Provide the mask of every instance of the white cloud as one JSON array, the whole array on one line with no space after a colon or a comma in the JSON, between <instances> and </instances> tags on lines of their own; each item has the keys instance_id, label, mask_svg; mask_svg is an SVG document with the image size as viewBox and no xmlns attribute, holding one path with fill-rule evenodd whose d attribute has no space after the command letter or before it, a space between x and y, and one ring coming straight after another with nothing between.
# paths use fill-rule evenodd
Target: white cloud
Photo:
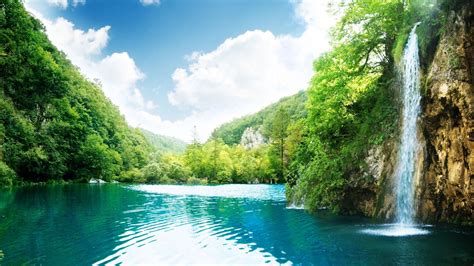
<instances>
[{"instance_id":1,"label":"white cloud","mask_svg":"<svg viewBox=\"0 0 474 266\"><path fill-rule=\"evenodd\" d=\"M73 62L83 59L89 59L89 55L99 55L104 47L105 48L109 39L108 32L110 30L110 26L105 26L97 30L91 29L84 31L80 29L76 29L73 23L61 17L56 19L56 21L50 21L43 19L42 20L47 29L48 36L50 39L57 47L65 52Z\"/></svg>"},{"instance_id":2,"label":"white cloud","mask_svg":"<svg viewBox=\"0 0 474 266\"><path fill-rule=\"evenodd\" d=\"M140 3L145 6L150 5L158 5L160 4L160 0L140 0Z\"/></svg>"},{"instance_id":3,"label":"white cloud","mask_svg":"<svg viewBox=\"0 0 474 266\"><path fill-rule=\"evenodd\" d=\"M60 8L66 9L68 6L68 0L47 0L47 1L50 5L57 6L62 7ZM84 5L86 2L86 0L72 0L72 5L75 7L79 5L80 4Z\"/></svg>"},{"instance_id":4,"label":"white cloud","mask_svg":"<svg viewBox=\"0 0 474 266\"><path fill-rule=\"evenodd\" d=\"M213 51L207 53L195 52L185 57L190 64L185 68L179 68L175 70L172 77L176 88L168 94L169 101L175 106L191 108L195 113L182 121L179 128L187 134L188 138L193 126L196 125L201 135L207 137L215 127L234 118L258 111L263 107L278 100L282 97L294 94L298 91L306 88L313 73L312 63L317 56L330 48L328 30L335 22L335 18L328 13L328 7L329 1L300 0L293 1L296 17L305 25L305 30L300 36L280 35L275 35L271 32L258 30L248 31L234 38L229 38Z\"/></svg>"},{"instance_id":5,"label":"white cloud","mask_svg":"<svg viewBox=\"0 0 474 266\"><path fill-rule=\"evenodd\" d=\"M80 4L84 5L86 2L86 0L73 0L73 6L75 7L79 5Z\"/></svg>"},{"instance_id":6,"label":"white cloud","mask_svg":"<svg viewBox=\"0 0 474 266\"><path fill-rule=\"evenodd\" d=\"M133 108L141 110L146 109L147 104L140 91L135 84L145 76L136 65L133 59L125 52L121 53L114 53L104 58L98 62L88 66L90 72L87 76L98 78L102 83L102 88L107 97L111 99L113 103L117 105L125 116L127 116L124 108Z\"/></svg>"},{"instance_id":7,"label":"white cloud","mask_svg":"<svg viewBox=\"0 0 474 266\"><path fill-rule=\"evenodd\" d=\"M270 103L286 95L294 93L305 88L312 73L311 65L313 60L320 51L313 48L314 44L302 38L296 38L289 36L276 36L268 31L255 30L247 32L235 38L229 38L214 51L200 55L193 60L186 70L181 68L175 70L173 77L175 88L169 95L169 99L172 104L189 106L198 110L214 109L219 110L234 108L237 103L236 115L256 111L261 107Z\"/></svg>"},{"instance_id":8,"label":"white cloud","mask_svg":"<svg viewBox=\"0 0 474 266\"><path fill-rule=\"evenodd\" d=\"M51 5L58 6L64 9L66 9L68 6L68 1L66 0L47 0L47 2Z\"/></svg>"},{"instance_id":9,"label":"white cloud","mask_svg":"<svg viewBox=\"0 0 474 266\"><path fill-rule=\"evenodd\" d=\"M102 56L101 54L109 39L109 26L84 31L75 27L73 23L63 18L59 18L54 21L47 20L30 8L30 12L35 13L45 24L48 36L57 47L65 52L74 64L78 66L85 75L92 79L97 78L102 82L104 92L120 109L131 126L139 126L154 132L191 141L193 126L197 127L200 136L205 140L215 127L234 118L254 112L284 96L288 96L306 88L312 74L312 62L320 54L329 49L327 30L335 21L326 12L328 0L321 1L307 0L293 1L296 17L303 23L305 30L300 36L276 35L269 31L253 30L226 40L214 50L209 52L196 51L184 57L189 64L185 67L176 69L171 77L175 86L168 96L169 101L178 108L191 110L191 114L185 118L177 121L167 121L149 112L157 107L154 102L145 100L137 86L137 82L145 77L128 53L124 52ZM143 4L159 3L159 1L141 0Z\"/></svg>"}]
</instances>

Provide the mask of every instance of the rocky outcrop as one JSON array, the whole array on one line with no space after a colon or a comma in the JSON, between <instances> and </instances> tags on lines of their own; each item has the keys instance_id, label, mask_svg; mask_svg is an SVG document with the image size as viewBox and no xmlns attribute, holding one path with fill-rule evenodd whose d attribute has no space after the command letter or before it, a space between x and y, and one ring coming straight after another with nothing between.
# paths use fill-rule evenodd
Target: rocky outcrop
<instances>
[{"instance_id":1,"label":"rocky outcrop","mask_svg":"<svg viewBox=\"0 0 474 266\"><path fill-rule=\"evenodd\" d=\"M474 218L474 89L473 85L474 69L474 22L472 10L466 9L450 14L436 51L435 55L424 81L425 92L420 123L425 146L423 160L423 170L417 185L416 194L418 201L418 218L423 221L430 222L444 222L473 224Z\"/></svg>"},{"instance_id":2,"label":"rocky outcrop","mask_svg":"<svg viewBox=\"0 0 474 266\"><path fill-rule=\"evenodd\" d=\"M395 185L394 173L396 165L399 142L395 135L393 137L385 142L382 148L382 152L383 156L378 157L372 164L379 164L383 168L380 172L380 176L377 180L377 193L375 209L371 213L371 215L385 220L390 220L394 218L394 216L396 205Z\"/></svg>"},{"instance_id":3,"label":"rocky outcrop","mask_svg":"<svg viewBox=\"0 0 474 266\"><path fill-rule=\"evenodd\" d=\"M393 218L395 207L394 183L393 173L395 166L397 155L397 146L396 135L389 139L379 146L374 146L368 151L368 155L365 159L366 167L362 171L351 176L348 189L346 194L345 192L343 204L345 213L356 214L361 214L367 216L372 216L387 220Z\"/></svg>"}]
</instances>

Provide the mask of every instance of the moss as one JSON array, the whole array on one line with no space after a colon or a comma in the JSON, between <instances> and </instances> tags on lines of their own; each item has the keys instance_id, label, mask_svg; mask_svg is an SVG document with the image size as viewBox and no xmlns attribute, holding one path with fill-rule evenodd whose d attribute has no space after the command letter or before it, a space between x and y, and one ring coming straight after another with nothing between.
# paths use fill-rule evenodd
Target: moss
<instances>
[{"instance_id":1,"label":"moss","mask_svg":"<svg viewBox=\"0 0 474 266\"><path fill-rule=\"evenodd\" d=\"M440 14L436 13L422 22L417 29L418 40L419 42L420 59L421 67L425 69L432 63L437 46L439 42L439 38L441 33L441 18Z\"/></svg>"},{"instance_id":2,"label":"moss","mask_svg":"<svg viewBox=\"0 0 474 266\"><path fill-rule=\"evenodd\" d=\"M452 69L459 69L461 66L461 61L459 57L452 46L449 46L446 52L447 52L447 63L449 68Z\"/></svg>"},{"instance_id":3,"label":"moss","mask_svg":"<svg viewBox=\"0 0 474 266\"><path fill-rule=\"evenodd\" d=\"M392 51L392 54L396 64L399 64L403 56L403 52L405 47L405 45L408 39L409 34L409 30L406 26L404 29L402 29L400 34L396 38L394 47Z\"/></svg>"}]
</instances>

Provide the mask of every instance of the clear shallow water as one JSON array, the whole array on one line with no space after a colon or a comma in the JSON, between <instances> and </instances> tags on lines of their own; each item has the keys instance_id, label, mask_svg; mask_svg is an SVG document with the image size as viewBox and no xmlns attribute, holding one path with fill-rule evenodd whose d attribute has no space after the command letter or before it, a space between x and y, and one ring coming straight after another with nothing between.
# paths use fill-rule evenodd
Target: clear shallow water
<instances>
[{"instance_id":1,"label":"clear shallow water","mask_svg":"<svg viewBox=\"0 0 474 266\"><path fill-rule=\"evenodd\" d=\"M433 265L472 265L474 261L474 232L443 226L423 226L414 229L425 230L428 234L397 236L393 234L379 232L398 232L393 225L373 224L370 220L351 217L337 217L325 214L311 215L299 209L287 209L284 194L284 187L276 185L237 185L188 187L184 186L155 186L149 185L127 186L109 184L103 185L83 185L22 187L11 190L0 190L0 249L5 254L0 264L15 265L23 263L53 265L116 264L158 263L175 264L209 263L232 264L285 264L350 265L410 264Z\"/></svg>"}]
</instances>

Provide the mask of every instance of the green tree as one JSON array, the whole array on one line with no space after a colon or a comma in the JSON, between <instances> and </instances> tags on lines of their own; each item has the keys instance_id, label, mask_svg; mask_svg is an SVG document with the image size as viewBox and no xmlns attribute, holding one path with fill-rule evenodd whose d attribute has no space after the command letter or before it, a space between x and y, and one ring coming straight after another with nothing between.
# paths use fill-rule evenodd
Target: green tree
<instances>
[{"instance_id":1,"label":"green tree","mask_svg":"<svg viewBox=\"0 0 474 266\"><path fill-rule=\"evenodd\" d=\"M0 161L0 186L8 186L12 185L14 180L16 179L16 175L14 171L7 166L4 162Z\"/></svg>"},{"instance_id":2,"label":"green tree","mask_svg":"<svg viewBox=\"0 0 474 266\"><path fill-rule=\"evenodd\" d=\"M309 209L314 210L321 207L328 207L334 211L342 211L344 197L359 177L353 173L363 172L365 154L371 146L378 144L393 133L396 123L396 107L394 92L389 89L394 65L393 50L397 37L404 25L404 2L400 0L377 1L373 0L352 0L343 3L345 12L337 25L333 30L333 49L316 60L314 64L315 74L312 79L308 92L307 110L309 115L305 121L291 129L289 148L294 157L291 166L291 176L289 184L293 187L287 190L289 199L305 203ZM301 138L295 133L295 127L299 127L303 134Z\"/></svg>"},{"instance_id":3,"label":"green tree","mask_svg":"<svg viewBox=\"0 0 474 266\"><path fill-rule=\"evenodd\" d=\"M202 144L198 143L189 144L184 154L184 161L186 165L191 171L196 178L206 178L206 171L204 163L205 159L205 156L202 148Z\"/></svg>"},{"instance_id":4,"label":"green tree","mask_svg":"<svg viewBox=\"0 0 474 266\"><path fill-rule=\"evenodd\" d=\"M119 154L104 144L102 138L96 134L87 136L86 140L78 152L76 157L76 161L80 166L79 177L83 179L89 179L93 177L103 179L109 181L111 180L120 173L121 159Z\"/></svg>"},{"instance_id":5,"label":"green tree","mask_svg":"<svg viewBox=\"0 0 474 266\"><path fill-rule=\"evenodd\" d=\"M149 164L143 168L143 175L146 180L146 182L151 183L163 183L165 175L164 171L163 166L158 163L154 162L150 164Z\"/></svg>"},{"instance_id":6,"label":"green tree","mask_svg":"<svg viewBox=\"0 0 474 266\"><path fill-rule=\"evenodd\" d=\"M279 165L277 173L278 180L281 182L285 182L285 142L288 135L287 129L290 123L290 118L288 112L285 107L279 107L276 111L272 118L266 125L266 134L270 136L272 143L273 149L278 156L278 165Z\"/></svg>"}]
</instances>

